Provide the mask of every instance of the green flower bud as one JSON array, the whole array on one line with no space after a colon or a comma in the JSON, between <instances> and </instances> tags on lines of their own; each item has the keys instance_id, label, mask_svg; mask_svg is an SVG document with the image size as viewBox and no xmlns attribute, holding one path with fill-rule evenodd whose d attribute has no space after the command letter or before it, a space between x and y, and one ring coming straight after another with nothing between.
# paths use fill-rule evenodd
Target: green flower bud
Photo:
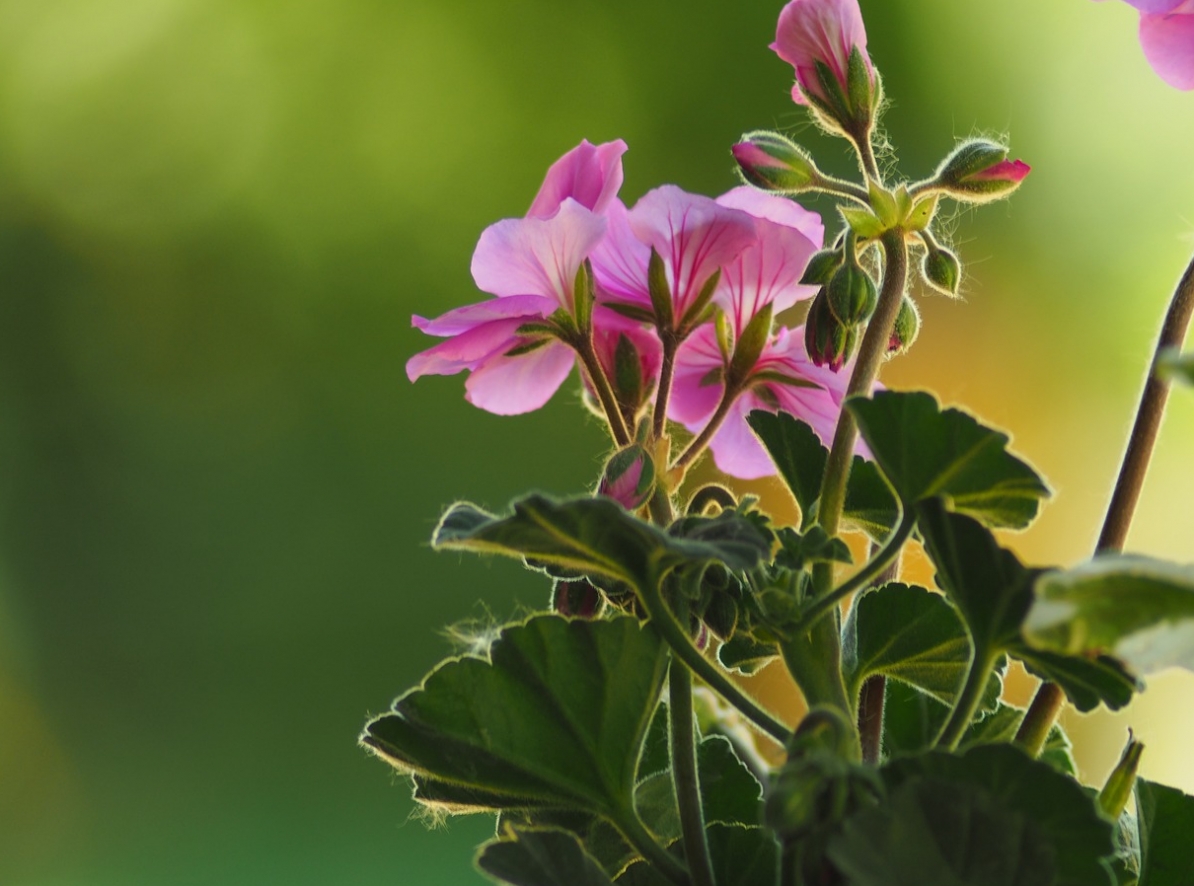
<instances>
[{"instance_id":1,"label":"green flower bud","mask_svg":"<svg viewBox=\"0 0 1194 886\"><path fill-rule=\"evenodd\" d=\"M806 352L815 365L820 366L828 365L831 371L837 372L852 358L858 335L858 326L842 323L831 310L823 290L814 299L809 312L805 327L805 342Z\"/></svg>"},{"instance_id":2,"label":"green flower bud","mask_svg":"<svg viewBox=\"0 0 1194 886\"><path fill-rule=\"evenodd\" d=\"M931 243L928 247L922 263L922 274L926 282L933 288L949 296L957 296L961 273L961 265L955 253Z\"/></svg>"},{"instance_id":3,"label":"green flower bud","mask_svg":"<svg viewBox=\"0 0 1194 886\"><path fill-rule=\"evenodd\" d=\"M986 140L972 140L961 145L948 156L938 169L935 184L945 189L952 197L963 202L980 203L1000 199L1015 190L1032 168L1020 160L1011 161L1007 159L1008 147Z\"/></svg>"},{"instance_id":4,"label":"green flower bud","mask_svg":"<svg viewBox=\"0 0 1194 886\"><path fill-rule=\"evenodd\" d=\"M888 356L896 356L907 352L918 336L920 324L919 313L914 303L909 297L905 296L902 302L893 327L888 347Z\"/></svg>"},{"instance_id":5,"label":"green flower bud","mask_svg":"<svg viewBox=\"0 0 1194 886\"><path fill-rule=\"evenodd\" d=\"M1137 772L1144 747L1142 743L1130 737L1119 762L1109 776L1098 797L1099 806L1105 815L1113 819L1118 818L1125 808L1134 788Z\"/></svg>"},{"instance_id":6,"label":"green flower bud","mask_svg":"<svg viewBox=\"0 0 1194 886\"><path fill-rule=\"evenodd\" d=\"M839 320L848 325L855 325L865 323L874 311L878 300L877 287L863 268L853 261L846 261L834 274L823 290L828 304L834 314Z\"/></svg>"},{"instance_id":7,"label":"green flower bud","mask_svg":"<svg viewBox=\"0 0 1194 886\"><path fill-rule=\"evenodd\" d=\"M817 187L822 177L809 154L789 139L777 133L765 131L758 131L745 135L731 150L743 178L748 184L766 191L794 194Z\"/></svg>"}]
</instances>

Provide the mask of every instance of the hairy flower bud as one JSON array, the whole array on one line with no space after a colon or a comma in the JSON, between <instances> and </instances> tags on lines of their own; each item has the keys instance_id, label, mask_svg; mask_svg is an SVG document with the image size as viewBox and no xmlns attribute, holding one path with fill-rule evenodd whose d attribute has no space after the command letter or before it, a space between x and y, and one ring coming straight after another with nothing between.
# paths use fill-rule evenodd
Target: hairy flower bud
<instances>
[{"instance_id":1,"label":"hairy flower bud","mask_svg":"<svg viewBox=\"0 0 1194 886\"><path fill-rule=\"evenodd\" d=\"M834 315L844 324L853 326L867 321L875 309L878 299L877 289L869 274L856 262L847 260L834 274L823 290L828 304Z\"/></svg>"},{"instance_id":2,"label":"hairy flower bud","mask_svg":"<svg viewBox=\"0 0 1194 886\"><path fill-rule=\"evenodd\" d=\"M814 300L807 318L805 328L805 346L808 356L816 366L827 366L832 372L837 372L851 359L858 336L858 326L841 323L828 304L823 290Z\"/></svg>"},{"instance_id":3,"label":"hairy flower bud","mask_svg":"<svg viewBox=\"0 0 1194 886\"><path fill-rule=\"evenodd\" d=\"M766 191L793 194L816 187L822 178L811 157L805 150L780 134L766 131L758 131L744 135L741 141L731 148L743 180L753 186Z\"/></svg>"},{"instance_id":4,"label":"hairy flower bud","mask_svg":"<svg viewBox=\"0 0 1194 886\"><path fill-rule=\"evenodd\" d=\"M655 480L654 463L645 449L636 443L615 453L606 464L597 492L615 500L628 510L635 510L643 506L649 500L654 488Z\"/></svg>"},{"instance_id":5,"label":"hairy flower bud","mask_svg":"<svg viewBox=\"0 0 1194 886\"><path fill-rule=\"evenodd\" d=\"M842 264L844 259L842 252L834 249L820 250L810 258L800 282L801 285L817 285L822 286L828 283L834 274Z\"/></svg>"},{"instance_id":6,"label":"hairy flower bud","mask_svg":"<svg viewBox=\"0 0 1194 886\"><path fill-rule=\"evenodd\" d=\"M590 619L595 617L600 606L601 598L600 591L584 579L571 581L557 581L553 587L551 609L563 616Z\"/></svg>"},{"instance_id":7,"label":"hairy flower bud","mask_svg":"<svg viewBox=\"0 0 1194 886\"><path fill-rule=\"evenodd\" d=\"M921 269L924 280L933 288L949 296L957 296L961 273L961 266L956 254L930 242L923 260Z\"/></svg>"},{"instance_id":8,"label":"hairy flower bud","mask_svg":"<svg viewBox=\"0 0 1194 886\"><path fill-rule=\"evenodd\" d=\"M907 352L915 341L918 335L920 324L919 313L914 303L908 296L904 296L893 327L888 347L888 356L896 356Z\"/></svg>"},{"instance_id":9,"label":"hairy flower bud","mask_svg":"<svg viewBox=\"0 0 1194 886\"><path fill-rule=\"evenodd\" d=\"M979 139L963 143L949 155L938 169L935 183L959 201L974 203L988 202L1010 195L1030 172L1031 167L1019 160L1011 161L1007 159L1008 147L993 142Z\"/></svg>"}]
</instances>

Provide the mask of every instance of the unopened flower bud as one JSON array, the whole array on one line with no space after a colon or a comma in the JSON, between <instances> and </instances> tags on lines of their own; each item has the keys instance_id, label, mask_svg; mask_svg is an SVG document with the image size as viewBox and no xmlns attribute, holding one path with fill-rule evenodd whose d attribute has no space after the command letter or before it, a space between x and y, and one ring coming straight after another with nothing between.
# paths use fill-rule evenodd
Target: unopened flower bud
<instances>
[{"instance_id":1,"label":"unopened flower bud","mask_svg":"<svg viewBox=\"0 0 1194 886\"><path fill-rule=\"evenodd\" d=\"M816 366L828 366L832 372L840 371L843 365L851 359L858 335L858 326L843 324L830 308L822 290L813 301L805 324L805 345L808 356Z\"/></svg>"},{"instance_id":2,"label":"unopened flower bud","mask_svg":"<svg viewBox=\"0 0 1194 886\"><path fill-rule=\"evenodd\" d=\"M991 141L981 140L972 140L961 145L950 154L938 169L935 183L947 190L951 196L963 202L980 203L995 200L1007 196L1015 190L1032 168L1020 160L1007 160L1008 148Z\"/></svg>"},{"instance_id":3,"label":"unopened flower bud","mask_svg":"<svg viewBox=\"0 0 1194 886\"><path fill-rule=\"evenodd\" d=\"M731 150L743 178L748 184L766 191L786 193L797 193L815 186L822 179L809 153L779 133L759 131L745 135Z\"/></svg>"},{"instance_id":4,"label":"unopened flower bud","mask_svg":"<svg viewBox=\"0 0 1194 886\"><path fill-rule=\"evenodd\" d=\"M1129 740L1118 763L1109 776L1098 796L1099 807L1109 818L1116 819L1123 811L1133 791L1141 756L1145 746L1142 743L1129 736Z\"/></svg>"},{"instance_id":5,"label":"unopened flower bud","mask_svg":"<svg viewBox=\"0 0 1194 886\"><path fill-rule=\"evenodd\" d=\"M819 251L810 258L800 282L801 285L826 285L844 261L843 254L838 250L828 249Z\"/></svg>"},{"instance_id":6,"label":"unopened flower bud","mask_svg":"<svg viewBox=\"0 0 1194 886\"><path fill-rule=\"evenodd\" d=\"M920 323L919 313L914 303L908 296L904 296L894 324L889 342L888 351L889 356L896 356L907 352L916 339L919 331Z\"/></svg>"},{"instance_id":7,"label":"unopened flower bud","mask_svg":"<svg viewBox=\"0 0 1194 886\"><path fill-rule=\"evenodd\" d=\"M833 313L842 323L853 326L867 321L875 309L878 299L878 293L875 285L871 278L861 266L852 261L846 261L834 274L823 290L828 304Z\"/></svg>"},{"instance_id":8,"label":"unopened flower bud","mask_svg":"<svg viewBox=\"0 0 1194 886\"><path fill-rule=\"evenodd\" d=\"M557 581L553 588L551 606L552 610L563 616L587 619L595 618L600 605L601 595L597 588L585 580L576 580L572 581Z\"/></svg>"},{"instance_id":9,"label":"unopened flower bud","mask_svg":"<svg viewBox=\"0 0 1194 886\"><path fill-rule=\"evenodd\" d=\"M615 453L607 462L597 492L615 500L628 510L636 510L644 505L650 498L654 488L655 480L654 463L644 448L636 443Z\"/></svg>"},{"instance_id":10,"label":"unopened flower bud","mask_svg":"<svg viewBox=\"0 0 1194 886\"><path fill-rule=\"evenodd\" d=\"M949 250L930 244L927 250L922 263L922 275L926 282L933 288L947 295L957 296L961 273L961 265L956 255Z\"/></svg>"}]
</instances>

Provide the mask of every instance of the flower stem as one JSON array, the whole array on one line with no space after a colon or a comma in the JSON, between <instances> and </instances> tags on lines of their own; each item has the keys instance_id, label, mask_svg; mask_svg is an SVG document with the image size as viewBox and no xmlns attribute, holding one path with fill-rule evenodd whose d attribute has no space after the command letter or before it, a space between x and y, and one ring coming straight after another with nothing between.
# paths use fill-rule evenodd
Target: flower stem
<instances>
[{"instance_id":1,"label":"flower stem","mask_svg":"<svg viewBox=\"0 0 1194 886\"><path fill-rule=\"evenodd\" d=\"M652 622L676 655L699 677L712 689L726 701L735 707L761 730L782 745L790 738L790 730L751 699L701 653L692 643L684 629L667 606L657 584L649 584L639 587L641 600Z\"/></svg>"},{"instance_id":2,"label":"flower stem","mask_svg":"<svg viewBox=\"0 0 1194 886\"><path fill-rule=\"evenodd\" d=\"M591 337L585 336L572 344L577 353L601 404L615 442L619 447L628 445L631 440L630 434L625 424L621 410L608 379L597 357L593 347Z\"/></svg>"},{"instance_id":3,"label":"flower stem","mask_svg":"<svg viewBox=\"0 0 1194 886\"><path fill-rule=\"evenodd\" d=\"M863 763L878 765L881 755L886 682L886 677L881 674L875 674L865 680L861 689L858 710L858 723Z\"/></svg>"},{"instance_id":4,"label":"flower stem","mask_svg":"<svg viewBox=\"0 0 1194 886\"><path fill-rule=\"evenodd\" d=\"M979 706L991 672L998 656L987 648L976 643L966 680L956 700L950 717L942 729L935 743L935 747L942 747L948 750L956 749L970 724Z\"/></svg>"},{"instance_id":5,"label":"flower stem","mask_svg":"<svg viewBox=\"0 0 1194 886\"><path fill-rule=\"evenodd\" d=\"M673 465L673 469L683 469L702 453L721 426L738 396L741 392L741 386L727 383L721 400L716 410L703 430L689 445Z\"/></svg>"},{"instance_id":6,"label":"flower stem","mask_svg":"<svg viewBox=\"0 0 1194 886\"><path fill-rule=\"evenodd\" d=\"M876 309L867 326L847 389L847 395L869 395L887 352L893 327L903 299L908 269L907 249L902 231L892 229L880 236L885 258L885 273ZM850 412L844 408L840 414L822 482L818 512L818 522L831 536L837 533L844 502L845 490L857 435L857 426Z\"/></svg>"},{"instance_id":7,"label":"flower stem","mask_svg":"<svg viewBox=\"0 0 1194 886\"><path fill-rule=\"evenodd\" d=\"M715 886L705 827L705 822L700 789L693 710L692 674L683 663L673 658L669 670L669 734L673 780L681 824L685 855L693 886Z\"/></svg>"},{"instance_id":8,"label":"flower stem","mask_svg":"<svg viewBox=\"0 0 1194 886\"><path fill-rule=\"evenodd\" d=\"M660 336L662 347L662 355L659 381L653 415L653 433L656 438L662 438L666 432L667 411L670 394L676 354L679 344L678 338L674 331L660 329Z\"/></svg>"},{"instance_id":9,"label":"flower stem","mask_svg":"<svg viewBox=\"0 0 1194 886\"><path fill-rule=\"evenodd\" d=\"M1192 258L1179 281L1171 300L1159 334L1143 392L1121 467L1096 547L1096 553L1123 550L1162 421L1170 385L1156 374L1158 357L1168 348L1181 346L1185 340L1194 312L1194 258ZM1036 754L1040 751L1064 702L1064 693L1054 683L1041 683L1014 740Z\"/></svg>"}]
</instances>

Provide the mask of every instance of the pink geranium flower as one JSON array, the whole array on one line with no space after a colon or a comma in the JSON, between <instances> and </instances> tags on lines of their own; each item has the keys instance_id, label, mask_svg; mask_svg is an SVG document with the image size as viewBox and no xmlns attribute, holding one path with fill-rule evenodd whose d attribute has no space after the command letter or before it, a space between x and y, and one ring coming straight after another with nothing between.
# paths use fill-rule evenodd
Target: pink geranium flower
<instances>
[{"instance_id":1,"label":"pink geranium flower","mask_svg":"<svg viewBox=\"0 0 1194 886\"><path fill-rule=\"evenodd\" d=\"M628 148L621 139L595 146L584 140L552 165L527 213L527 217L549 217L557 211L564 200L570 198L596 213L603 213L615 199L623 180L621 157Z\"/></svg>"},{"instance_id":2,"label":"pink geranium flower","mask_svg":"<svg viewBox=\"0 0 1194 886\"><path fill-rule=\"evenodd\" d=\"M1139 39L1146 58L1156 73L1168 84L1182 90L1194 90L1194 0L1125 0L1140 12Z\"/></svg>"},{"instance_id":3,"label":"pink geranium flower","mask_svg":"<svg viewBox=\"0 0 1194 886\"><path fill-rule=\"evenodd\" d=\"M792 99L799 104L807 104L806 95L825 101L829 101L816 68L818 62L827 66L843 92L848 94L847 73L850 55L856 47L863 57L873 85L874 69L866 52L867 36L857 0L791 0L780 13L775 42L769 47L795 68L796 84L792 90Z\"/></svg>"}]
</instances>

